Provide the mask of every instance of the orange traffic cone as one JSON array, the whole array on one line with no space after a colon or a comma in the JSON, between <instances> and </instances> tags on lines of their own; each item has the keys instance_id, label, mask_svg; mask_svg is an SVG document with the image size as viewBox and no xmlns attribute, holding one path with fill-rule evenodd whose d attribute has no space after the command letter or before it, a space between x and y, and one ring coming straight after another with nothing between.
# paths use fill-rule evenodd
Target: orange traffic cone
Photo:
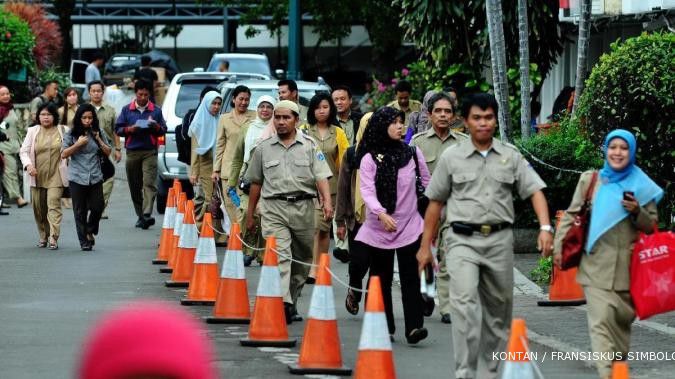
<instances>
[{"instance_id":1,"label":"orange traffic cone","mask_svg":"<svg viewBox=\"0 0 675 379\"><path fill-rule=\"evenodd\" d=\"M178 196L177 208L174 223L173 234L171 246L171 249L166 267L160 268L160 273L172 273L176 258L178 250L178 243L180 239L185 212L185 207L187 200L186 194L184 192L180 192Z\"/></svg>"},{"instance_id":2,"label":"orange traffic cone","mask_svg":"<svg viewBox=\"0 0 675 379\"><path fill-rule=\"evenodd\" d=\"M355 374L356 379L391 379L396 378L391 342L389 337L384 304L382 296L381 284L379 276L372 276L370 280L363 324L360 339Z\"/></svg>"},{"instance_id":3,"label":"orange traffic cone","mask_svg":"<svg viewBox=\"0 0 675 379\"><path fill-rule=\"evenodd\" d=\"M312 295L308 318L297 364L288 366L291 374L313 374L347 376L351 375L352 370L342 365L341 348L334 303L332 280L329 272L330 256L324 252L320 257L316 280Z\"/></svg>"},{"instance_id":4,"label":"orange traffic cone","mask_svg":"<svg viewBox=\"0 0 675 379\"><path fill-rule=\"evenodd\" d=\"M611 379L628 379L630 378L629 373L629 367L627 362L623 361L616 361L613 363L612 370Z\"/></svg>"},{"instance_id":5,"label":"orange traffic cone","mask_svg":"<svg viewBox=\"0 0 675 379\"><path fill-rule=\"evenodd\" d=\"M528 351L527 331L526 324L524 319L512 319L511 331L508 343L508 348L502 376L502 379L527 379L534 378L534 374L533 365L530 361L530 355Z\"/></svg>"},{"instance_id":6,"label":"orange traffic cone","mask_svg":"<svg viewBox=\"0 0 675 379\"><path fill-rule=\"evenodd\" d=\"M193 270L193 263L195 256L198 243L197 229L195 225L194 214L194 204L192 200L188 200L186 203L184 220L180 238L178 245L178 251L176 255L176 262L172 273L171 280L165 281L165 286L170 287L188 287Z\"/></svg>"},{"instance_id":7,"label":"orange traffic cone","mask_svg":"<svg viewBox=\"0 0 675 379\"><path fill-rule=\"evenodd\" d=\"M278 268L278 257L272 249L276 249L276 239L272 236L267 239L264 257L251 324L249 330L248 338L239 340L242 346L292 347L296 345L296 339L289 339L285 317L285 313L280 284L280 274Z\"/></svg>"},{"instance_id":8,"label":"orange traffic cone","mask_svg":"<svg viewBox=\"0 0 675 379\"><path fill-rule=\"evenodd\" d=\"M586 304L585 296L582 288L576 281L577 268L576 267L565 270L561 270L554 264L551 276L551 283L549 287L549 301L538 301L538 306L574 306ZM556 230L565 211L557 211L556 216L557 221Z\"/></svg>"},{"instance_id":9,"label":"orange traffic cone","mask_svg":"<svg viewBox=\"0 0 675 379\"><path fill-rule=\"evenodd\" d=\"M248 324L250 321L250 308L247 285L243 261L242 243L240 239L241 235L239 224L235 223L231 225L228 243L228 248L225 254L224 258L218 286L216 300L212 316L206 318L207 323L219 323Z\"/></svg>"},{"instance_id":10,"label":"orange traffic cone","mask_svg":"<svg viewBox=\"0 0 675 379\"><path fill-rule=\"evenodd\" d=\"M201 235L199 236L199 240L193 265L193 271L188 289L187 297L181 300L181 305L194 305L198 304L205 305L212 305L215 303L218 283L218 267L213 229L212 228L212 216L210 212L206 212L203 219Z\"/></svg>"},{"instance_id":11,"label":"orange traffic cone","mask_svg":"<svg viewBox=\"0 0 675 379\"><path fill-rule=\"evenodd\" d=\"M169 256L172 247L171 244L173 236L173 229L175 220L176 208L176 200L174 192L174 188L170 188L168 192L167 201L163 222L161 236L156 258L152 262L152 264L167 264Z\"/></svg>"}]
</instances>

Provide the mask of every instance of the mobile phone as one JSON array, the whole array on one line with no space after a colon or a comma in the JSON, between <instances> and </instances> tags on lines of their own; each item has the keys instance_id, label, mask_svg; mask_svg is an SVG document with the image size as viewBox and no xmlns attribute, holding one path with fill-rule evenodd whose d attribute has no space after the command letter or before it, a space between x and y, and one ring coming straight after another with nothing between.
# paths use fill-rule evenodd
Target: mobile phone
<instances>
[{"instance_id":1,"label":"mobile phone","mask_svg":"<svg viewBox=\"0 0 675 379\"><path fill-rule=\"evenodd\" d=\"M425 279L427 284L432 284L434 279L433 266L434 265L428 264L425 267Z\"/></svg>"},{"instance_id":2,"label":"mobile phone","mask_svg":"<svg viewBox=\"0 0 675 379\"><path fill-rule=\"evenodd\" d=\"M630 201L634 200L634 192L630 191L624 191L623 194L623 200Z\"/></svg>"}]
</instances>

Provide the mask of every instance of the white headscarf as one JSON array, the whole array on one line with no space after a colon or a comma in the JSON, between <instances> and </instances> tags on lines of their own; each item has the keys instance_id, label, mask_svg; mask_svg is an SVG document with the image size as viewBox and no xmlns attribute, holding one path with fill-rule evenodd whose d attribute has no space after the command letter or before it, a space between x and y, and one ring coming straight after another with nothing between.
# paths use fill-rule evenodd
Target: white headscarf
<instances>
[{"instance_id":1,"label":"white headscarf","mask_svg":"<svg viewBox=\"0 0 675 379\"><path fill-rule=\"evenodd\" d=\"M250 152L261 137L263 133L269 122L263 120L258 116L255 120L250 123L245 139L244 156L244 162L248 162L250 156ZM261 104L265 102L271 104L274 109L275 103L274 98L268 95L262 95L259 99L257 103L256 108L260 107Z\"/></svg>"},{"instance_id":2,"label":"white headscarf","mask_svg":"<svg viewBox=\"0 0 675 379\"><path fill-rule=\"evenodd\" d=\"M192 122L190 125L188 135L192 137L196 137L199 147L196 148L197 154L203 155L212 149L215 144L218 122L218 115L212 115L209 111L210 106L216 98L221 98L220 94L214 91L208 91L205 95L196 112Z\"/></svg>"}]
</instances>

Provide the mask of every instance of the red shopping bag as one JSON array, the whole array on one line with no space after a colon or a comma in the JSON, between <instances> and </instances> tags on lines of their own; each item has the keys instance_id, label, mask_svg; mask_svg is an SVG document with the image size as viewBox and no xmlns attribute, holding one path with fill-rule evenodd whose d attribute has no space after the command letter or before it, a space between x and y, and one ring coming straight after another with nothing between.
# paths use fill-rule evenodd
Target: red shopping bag
<instances>
[{"instance_id":1,"label":"red shopping bag","mask_svg":"<svg viewBox=\"0 0 675 379\"><path fill-rule=\"evenodd\" d=\"M631 276L630 291L636 310L637 316L642 320L655 315L675 310L675 234L671 232L661 232L655 227L655 233L648 235L641 232L633 250L631 265Z\"/></svg>"}]
</instances>

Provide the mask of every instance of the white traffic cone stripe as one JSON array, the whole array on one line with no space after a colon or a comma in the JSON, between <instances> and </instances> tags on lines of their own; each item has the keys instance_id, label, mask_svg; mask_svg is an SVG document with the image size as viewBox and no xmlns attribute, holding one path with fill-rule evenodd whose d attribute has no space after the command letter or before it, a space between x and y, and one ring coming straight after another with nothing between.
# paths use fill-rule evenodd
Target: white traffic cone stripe
<instances>
[{"instance_id":1,"label":"white traffic cone stripe","mask_svg":"<svg viewBox=\"0 0 675 379\"><path fill-rule=\"evenodd\" d=\"M242 251L238 250L227 250L224 259L221 271L221 278L236 279L245 279L245 270L243 262L243 255Z\"/></svg>"},{"instance_id":2,"label":"white traffic cone stripe","mask_svg":"<svg viewBox=\"0 0 675 379\"><path fill-rule=\"evenodd\" d=\"M503 373L501 377L503 379L535 379L532 363L527 361L506 361L503 363L504 367Z\"/></svg>"},{"instance_id":3,"label":"white traffic cone stripe","mask_svg":"<svg viewBox=\"0 0 675 379\"><path fill-rule=\"evenodd\" d=\"M257 296L266 297L282 297L280 285L280 274L277 266L267 266L263 265L262 268L258 286L257 291Z\"/></svg>"},{"instance_id":4,"label":"white traffic cone stripe","mask_svg":"<svg viewBox=\"0 0 675 379\"><path fill-rule=\"evenodd\" d=\"M216 248L214 238L210 237L200 237L198 243L194 263L211 264L217 264Z\"/></svg>"},{"instance_id":5,"label":"white traffic cone stripe","mask_svg":"<svg viewBox=\"0 0 675 379\"><path fill-rule=\"evenodd\" d=\"M183 248L192 248L196 249L198 242L197 230L193 224L183 224L182 230L179 241L178 247Z\"/></svg>"},{"instance_id":6,"label":"white traffic cone stripe","mask_svg":"<svg viewBox=\"0 0 675 379\"><path fill-rule=\"evenodd\" d=\"M359 350L383 350L387 351L392 350L391 343L388 332L387 320L384 312L365 312L359 345Z\"/></svg>"},{"instance_id":7,"label":"white traffic cone stripe","mask_svg":"<svg viewBox=\"0 0 675 379\"><path fill-rule=\"evenodd\" d=\"M309 318L320 320L336 320L336 313L333 298L333 287L324 285L315 285L312 294L311 302L308 314Z\"/></svg>"},{"instance_id":8,"label":"white traffic cone stripe","mask_svg":"<svg viewBox=\"0 0 675 379\"><path fill-rule=\"evenodd\" d=\"M174 231L173 235L176 236L180 236L182 228L183 223L184 215L183 213L176 213L175 218L174 227Z\"/></svg>"},{"instance_id":9,"label":"white traffic cone stripe","mask_svg":"<svg viewBox=\"0 0 675 379\"><path fill-rule=\"evenodd\" d=\"M172 229L174 226L175 220L176 208L166 208L165 211L162 228L165 229Z\"/></svg>"}]
</instances>

